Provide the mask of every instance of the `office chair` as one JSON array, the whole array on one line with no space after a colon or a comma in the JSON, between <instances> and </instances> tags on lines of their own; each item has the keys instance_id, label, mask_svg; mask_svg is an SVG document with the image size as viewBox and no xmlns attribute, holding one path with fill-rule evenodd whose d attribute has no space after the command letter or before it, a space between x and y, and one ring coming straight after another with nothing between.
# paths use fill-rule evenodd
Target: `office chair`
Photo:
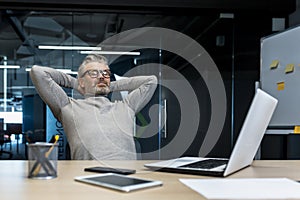
<instances>
[{"instance_id":1,"label":"office chair","mask_svg":"<svg viewBox=\"0 0 300 200\"><path fill-rule=\"evenodd\" d=\"M9 155L9 159L11 159L13 155L12 151L11 150L12 147L11 144L12 146L11 141L11 136L8 134L7 133L5 130L0 130L0 156L4 155L2 154L7 154ZM5 151L4 149L4 145L6 144L9 143L10 145L10 151Z\"/></svg>"},{"instance_id":2,"label":"office chair","mask_svg":"<svg viewBox=\"0 0 300 200\"><path fill-rule=\"evenodd\" d=\"M31 143L40 142L46 142L46 141L45 137L46 139L45 130L43 129L35 129L34 131L30 130L28 130L24 133L25 143L26 143L25 150L25 158L28 159L28 149L27 144Z\"/></svg>"},{"instance_id":3,"label":"office chair","mask_svg":"<svg viewBox=\"0 0 300 200\"><path fill-rule=\"evenodd\" d=\"M140 141L139 143L138 138L134 137L134 141L137 155L137 160L142 160L142 151Z\"/></svg>"}]
</instances>

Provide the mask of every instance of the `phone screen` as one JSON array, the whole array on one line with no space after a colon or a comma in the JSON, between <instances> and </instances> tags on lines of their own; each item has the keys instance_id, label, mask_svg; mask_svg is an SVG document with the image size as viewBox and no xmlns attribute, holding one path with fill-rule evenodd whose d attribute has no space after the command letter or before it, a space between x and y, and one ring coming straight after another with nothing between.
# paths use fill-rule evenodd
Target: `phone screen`
<instances>
[{"instance_id":1,"label":"phone screen","mask_svg":"<svg viewBox=\"0 0 300 200\"><path fill-rule=\"evenodd\" d=\"M129 174L133 174L137 171L136 170L130 169L112 168L108 167L87 167L89 168L84 168L84 171L92 172L103 173L113 173L129 175Z\"/></svg>"},{"instance_id":2,"label":"phone screen","mask_svg":"<svg viewBox=\"0 0 300 200\"><path fill-rule=\"evenodd\" d=\"M116 185L121 187L126 186L140 184L144 183L148 183L151 181L145 180L144 180L132 178L125 177L112 175L108 175L106 176L97 177L85 178L88 180L92 181L101 182L113 185Z\"/></svg>"}]
</instances>

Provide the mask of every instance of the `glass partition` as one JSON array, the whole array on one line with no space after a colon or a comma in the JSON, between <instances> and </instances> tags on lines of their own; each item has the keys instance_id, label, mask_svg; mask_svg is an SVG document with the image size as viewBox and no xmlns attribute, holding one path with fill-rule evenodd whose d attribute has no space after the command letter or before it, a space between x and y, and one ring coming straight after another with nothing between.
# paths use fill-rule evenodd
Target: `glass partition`
<instances>
[{"instance_id":1,"label":"glass partition","mask_svg":"<svg viewBox=\"0 0 300 200\"><path fill-rule=\"evenodd\" d=\"M46 110L38 98L28 73L33 65L47 66L62 70L74 76L83 58L93 51L104 55L109 59L111 69L115 79L122 76L145 74L155 74L159 79L159 85L151 101L136 117L136 129L134 135L141 145L143 159L160 159L186 155L221 154L225 156L229 155L232 135L232 98L234 79L234 14L215 13L195 16L191 15L184 16L178 15L122 13L107 12L103 13L85 12L64 12L42 11L12 10L1 10L2 17L0 29L1 81L1 95L0 118L4 118L4 130L6 123L23 123L23 134L29 130L46 129ZM70 95L74 95L73 91L68 91ZM202 145L205 141L209 146ZM215 148L218 144L222 148Z\"/></svg>"}]
</instances>

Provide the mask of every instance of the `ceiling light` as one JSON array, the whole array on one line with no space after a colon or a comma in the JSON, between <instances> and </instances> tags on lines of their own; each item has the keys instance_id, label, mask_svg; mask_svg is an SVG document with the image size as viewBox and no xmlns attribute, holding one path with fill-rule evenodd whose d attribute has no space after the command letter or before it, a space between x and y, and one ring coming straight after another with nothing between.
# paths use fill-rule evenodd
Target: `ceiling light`
<instances>
[{"instance_id":1,"label":"ceiling light","mask_svg":"<svg viewBox=\"0 0 300 200\"><path fill-rule=\"evenodd\" d=\"M0 69L18 69L21 67L18 65L0 65Z\"/></svg>"},{"instance_id":2,"label":"ceiling light","mask_svg":"<svg viewBox=\"0 0 300 200\"><path fill-rule=\"evenodd\" d=\"M52 46L40 45L39 44L38 49L51 50L101 50L101 47L97 47L81 46Z\"/></svg>"},{"instance_id":3,"label":"ceiling light","mask_svg":"<svg viewBox=\"0 0 300 200\"><path fill-rule=\"evenodd\" d=\"M76 74L78 73L69 69L56 69L59 71L63 72L67 74Z\"/></svg>"},{"instance_id":4,"label":"ceiling light","mask_svg":"<svg viewBox=\"0 0 300 200\"><path fill-rule=\"evenodd\" d=\"M116 55L140 55L140 52L135 52L119 51L80 51L80 54L101 54Z\"/></svg>"},{"instance_id":5,"label":"ceiling light","mask_svg":"<svg viewBox=\"0 0 300 200\"><path fill-rule=\"evenodd\" d=\"M69 69L61 69L53 68L56 69L58 71L68 74L75 74L76 76L77 72L75 71L73 71ZM29 72L30 70L31 72L31 68L26 68L25 71Z\"/></svg>"}]
</instances>

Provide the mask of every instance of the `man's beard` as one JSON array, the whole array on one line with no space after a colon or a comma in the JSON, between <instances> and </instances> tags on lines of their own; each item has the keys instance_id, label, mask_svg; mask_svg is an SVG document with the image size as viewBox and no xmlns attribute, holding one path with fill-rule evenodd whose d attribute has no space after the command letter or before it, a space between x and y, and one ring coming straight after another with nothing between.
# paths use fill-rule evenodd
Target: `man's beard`
<instances>
[{"instance_id":1,"label":"man's beard","mask_svg":"<svg viewBox=\"0 0 300 200\"><path fill-rule=\"evenodd\" d=\"M95 94L98 95L105 95L109 94L110 90L111 89L107 86L103 87L95 87Z\"/></svg>"}]
</instances>

